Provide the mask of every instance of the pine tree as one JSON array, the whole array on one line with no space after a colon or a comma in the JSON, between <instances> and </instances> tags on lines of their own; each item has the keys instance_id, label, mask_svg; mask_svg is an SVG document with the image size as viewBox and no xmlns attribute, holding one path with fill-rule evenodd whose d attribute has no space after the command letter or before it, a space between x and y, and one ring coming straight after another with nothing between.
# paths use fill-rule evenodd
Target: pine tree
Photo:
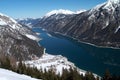
<instances>
[{"instance_id":1,"label":"pine tree","mask_svg":"<svg viewBox=\"0 0 120 80\"><path fill-rule=\"evenodd\" d=\"M17 67L17 71L18 73L23 74L24 73L24 69L22 61L20 60Z\"/></svg>"},{"instance_id":2,"label":"pine tree","mask_svg":"<svg viewBox=\"0 0 120 80\"><path fill-rule=\"evenodd\" d=\"M90 72L86 72L85 76L85 80L95 80L95 79L94 75Z\"/></svg>"},{"instance_id":3,"label":"pine tree","mask_svg":"<svg viewBox=\"0 0 120 80\"><path fill-rule=\"evenodd\" d=\"M104 75L103 80L110 80L111 79L111 75L108 69L107 69Z\"/></svg>"},{"instance_id":4,"label":"pine tree","mask_svg":"<svg viewBox=\"0 0 120 80\"><path fill-rule=\"evenodd\" d=\"M5 56L4 55L3 60L0 60L1 62L1 67L7 69L11 70L9 69L11 69L11 65L9 57Z\"/></svg>"}]
</instances>

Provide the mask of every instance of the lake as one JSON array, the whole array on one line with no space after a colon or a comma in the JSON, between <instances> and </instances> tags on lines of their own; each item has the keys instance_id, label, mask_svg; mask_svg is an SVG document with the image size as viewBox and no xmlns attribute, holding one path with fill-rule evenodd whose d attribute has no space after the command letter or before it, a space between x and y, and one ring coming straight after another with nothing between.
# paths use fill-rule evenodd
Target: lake
<instances>
[{"instance_id":1,"label":"lake","mask_svg":"<svg viewBox=\"0 0 120 80\"><path fill-rule=\"evenodd\" d=\"M39 44L46 48L46 52L50 54L57 55L61 55L67 57L69 61L73 62L75 65L81 69L82 69L93 72L97 74L102 76L106 70L106 69L110 69L108 70L113 74L115 74L120 75L120 49L104 48L97 47L90 45L78 42L78 41L56 34L54 34L52 33L51 35L49 34L45 31L40 28L33 28L32 30L38 33L40 33L39 37L43 39L40 42L39 40Z\"/></svg>"}]
</instances>

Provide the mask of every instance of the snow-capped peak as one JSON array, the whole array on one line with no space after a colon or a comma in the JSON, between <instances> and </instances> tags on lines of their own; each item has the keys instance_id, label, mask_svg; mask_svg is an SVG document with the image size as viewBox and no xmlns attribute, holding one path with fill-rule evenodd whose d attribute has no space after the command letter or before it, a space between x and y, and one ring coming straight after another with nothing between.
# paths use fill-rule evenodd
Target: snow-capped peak
<instances>
[{"instance_id":1,"label":"snow-capped peak","mask_svg":"<svg viewBox=\"0 0 120 80\"><path fill-rule=\"evenodd\" d=\"M16 21L10 17L1 13L0 14L0 25L8 25L12 28L15 29L19 28L16 26L22 26L18 24L17 21Z\"/></svg>"},{"instance_id":2,"label":"snow-capped peak","mask_svg":"<svg viewBox=\"0 0 120 80\"><path fill-rule=\"evenodd\" d=\"M75 12L68 10L60 9L58 10L53 10L49 12L44 16L47 17L48 17L54 14L56 15L61 14L69 15L74 14L79 14L86 11L87 10L82 9L84 10L79 10Z\"/></svg>"},{"instance_id":3,"label":"snow-capped peak","mask_svg":"<svg viewBox=\"0 0 120 80\"><path fill-rule=\"evenodd\" d=\"M110 8L111 7L115 7L119 5L120 5L120 0L109 0L106 2L105 9L106 7L106 6Z\"/></svg>"},{"instance_id":4,"label":"snow-capped peak","mask_svg":"<svg viewBox=\"0 0 120 80\"><path fill-rule=\"evenodd\" d=\"M1 13L0 14L0 26L2 26L6 25L10 27L13 32L17 31L21 34L24 35L30 39L38 41L39 40L40 40L35 34L30 31L32 30L30 30L25 27L24 27L12 18L8 16Z\"/></svg>"},{"instance_id":5,"label":"snow-capped peak","mask_svg":"<svg viewBox=\"0 0 120 80\"><path fill-rule=\"evenodd\" d=\"M120 0L108 0L108 2L114 3L117 4L115 3L120 3Z\"/></svg>"},{"instance_id":6,"label":"snow-capped peak","mask_svg":"<svg viewBox=\"0 0 120 80\"><path fill-rule=\"evenodd\" d=\"M17 22L15 20L4 14L0 13L0 16L10 18L8 19L10 20L16 24ZM1 18L2 17L0 17L0 18Z\"/></svg>"},{"instance_id":7,"label":"snow-capped peak","mask_svg":"<svg viewBox=\"0 0 120 80\"><path fill-rule=\"evenodd\" d=\"M48 17L54 14L57 14L55 15L60 14L67 14L65 15L70 14L74 14L76 13L69 10L66 10L60 9L58 10L54 10L46 14L45 17Z\"/></svg>"},{"instance_id":8,"label":"snow-capped peak","mask_svg":"<svg viewBox=\"0 0 120 80\"><path fill-rule=\"evenodd\" d=\"M105 2L96 6L92 9L90 10L90 14L95 12L98 11L100 10L98 9L102 9L100 8L107 10L108 11L110 11L114 12L115 8L119 6L120 6L120 0L109 0Z\"/></svg>"},{"instance_id":9,"label":"snow-capped peak","mask_svg":"<svg viewBox=\"0 0 120 80\"><path fill-rule=\"evenodd\" d=\"M82 9L84 10L80 10L76 11L76 14L79 14L86 11L87 10Z\"/></svg>"}]
</instances>

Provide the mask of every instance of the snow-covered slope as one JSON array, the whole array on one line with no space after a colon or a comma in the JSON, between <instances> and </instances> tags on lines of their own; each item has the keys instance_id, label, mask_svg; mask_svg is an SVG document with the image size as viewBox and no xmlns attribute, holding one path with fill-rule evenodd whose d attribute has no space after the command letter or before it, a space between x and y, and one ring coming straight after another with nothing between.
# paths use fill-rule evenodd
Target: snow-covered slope
<instances>
[{"instance_id":1,"label":"snow-covered slope","mask_svg":"<svg viewBox=\"0 0 120 80\"><path fill-rule=\"evenodd\" d=\"M13 29L19 30L19 29L23 26L19 24L13 19L8 16L1 13L0 14L0 23L4 23L2 24L0 24L1 25L8 25Z\"/></svg>"},{"instance_id":2,"label":"snow-covered slope","mask_svg":"<svg viewBox=\"0 0 120 80\"><path fill-rule=\"evenodd\" d=\"M30 76L22 75L23 74L18 74L14 72L4 69L0 68L0 80L41 80L39 79L31 78Z\"/></svg>"},{"instance_id":3,"label":"snow-covered slope","mask_svg":"<svg viewBox=\"0 0 120 80\"><path fill-rule=\"evenodd\" d=\"M37 42L39 39L31 30L24 26L19 24L18 22L8 16L4 15L5 14L0 13L0 25L2 26L6 26L6 25L10 27L13 31L15 30L20 32L21 34L26 36L27 38L26 34L29 34L34 36L35 37L36 37ZM30 39L32 39L31 37ZM28 36L28 38L29 38L29 37ZM34 39L33 38L33 40L34 40Z\"/></svg>"},{"instance_id":4,"label":"snow-covered slope","mask_svg":"<svg viewBox=\"0 0 120 80\"><path fill-rule=\"evenodd\" d=\"M43 53L43 49L44 51L43 47L40 47L37 42L38 41L40 40L38 36L27 27L20 24L10 17L7 16L1 13L0 14L0 55L8 55L13 57L18 60L19 59L23 58L21 59L25 60L28 59L32 59L33 56L40 57Z\"/></svg>"}]
</instances>

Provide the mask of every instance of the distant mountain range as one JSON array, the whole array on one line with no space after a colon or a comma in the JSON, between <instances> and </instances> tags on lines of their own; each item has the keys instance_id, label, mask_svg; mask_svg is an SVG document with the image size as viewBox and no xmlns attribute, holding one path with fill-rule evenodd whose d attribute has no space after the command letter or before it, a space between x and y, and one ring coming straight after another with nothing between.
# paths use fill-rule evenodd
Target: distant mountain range
<instances>
[{"instance_id":1,"label":"distant mountain range","mask_svg":"<svg viewBox=\"0 0 120 80\"><path fill-rule=\"evenodd\" d=\"M23 25L25 25L29 27L30 28L41 20L41 18L36 18L38 19L34 18L35 19L31 18L27 18L23 19L16 19L16 21Z\"/></svg>"},{"instance_id":2,"label":"distant mountain range","mask_svg":"<svg viewBox=\"0 0 120 80\"><path fill-rule=\"evenodd\" d=\"M29 60L42 56L42 55L44 52L44 48L38 45L37 41L39 41L40 40L36 34L32 32L29 28L20 24L11 18L5 15L0 13L0 53L1 57L3 55L7 56L6 55L16 59L17 60Z\"/></svg>"},{"instance_id":3,"label":"distant mountain range","mask_svg":"<svg viewBox=\"0 0 120 80\"><path fill-rule=\"evenodd\" d=\"M108 0L108 1L102 4L100 4L95 7L91 9L86 11L84 10L83 12L77 13L71 11L63 10L54 10L48 13L42 18L41 19L41 20L36 23L35 24L33 27L41 27L45 29L50 32L55 32L59 33L63 35L69 36L78 40L81 41L93 44L100 46L109 47L120 48L120 0Z\"/></svg>"},{"instance_id":4,"label":"distant mountain range","mask_svg":"<svg viewBox=\"0 0 120 80\"><path fill-rule=\"evenodd\" d=\"M87 10L80 10L75 12L68 10L60 9L58 10L53 10L49 12L44 16L40 18L29 18L17 19L15 20L21 24L25 25L31 28L32 27L33 27L40 22L41 22L41 19L50 17L50 16L54 15L58 16L56 15L63 14L63 16L60 16L61 19L62 17L63 19L64 15L69 15L78 14L83 12ZM56 17L57 18L59 19L59 17ZM54 18L54 17L53 16L53 18Z\"/></svg>"}]
</instances>

